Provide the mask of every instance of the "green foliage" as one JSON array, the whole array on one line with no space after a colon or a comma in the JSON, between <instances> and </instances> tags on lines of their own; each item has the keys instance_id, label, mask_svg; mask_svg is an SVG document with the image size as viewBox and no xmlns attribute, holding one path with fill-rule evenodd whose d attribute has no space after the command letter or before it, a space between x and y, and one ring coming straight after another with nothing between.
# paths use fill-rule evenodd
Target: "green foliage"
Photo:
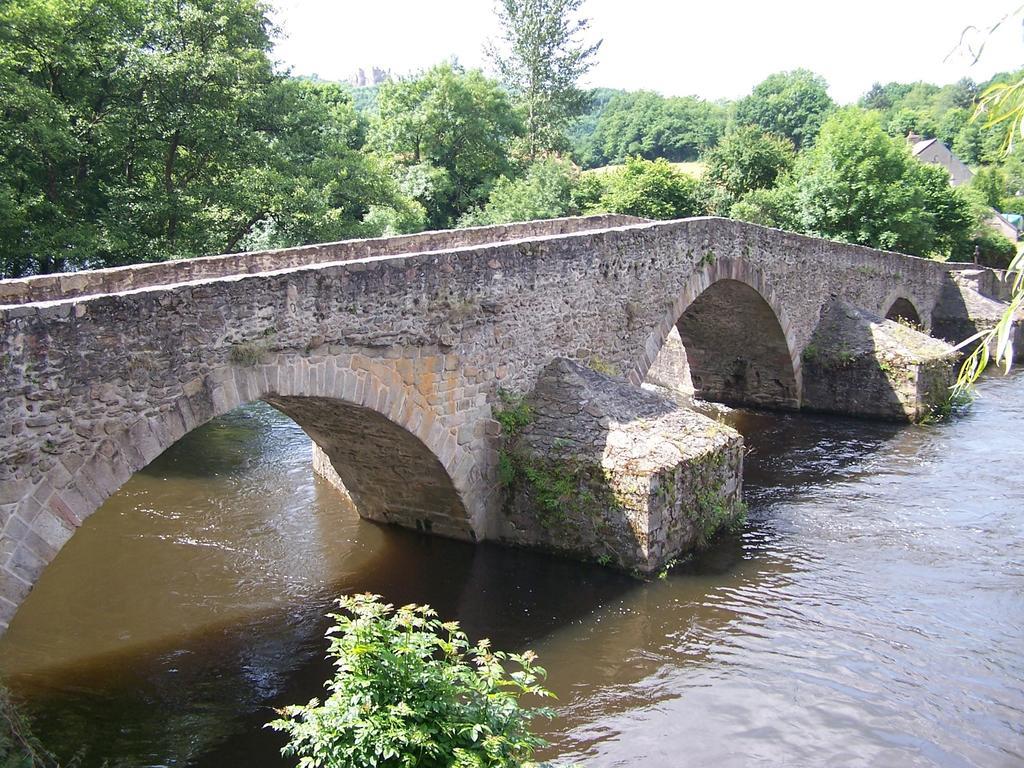
<instances>
[{"instance_id":1,"label":"green foliage","mask_svg":"<svg viewBox=\"0 0 1024 768\"><path fill-rule=\"evenodd\" d=\"M530 651L515 655L491 650L486 639L472 646L456 622L441 622L430 607L411 605L395 608L368 594L340 598L341 613L329 616L334 621L328 654L338 672L326 685L330 693L322 703L315 699L306 705L285 707L269 726L290 736L283 754L299 757L302 768L516 768L525 764L545 742L528 731L535 717L553 717L551 709L526 707L521 700L523 696L552 697L542 684L546 674ZM513 671L505 669L509 662L519 668Z\"/></svg>"},{"instance_id":2,"label":"green foliage","mask_svg":"<svg viewBox=\"0 0 1024 768\"><path fill-rule=\"evenodd\" d=\"M985 135L977 122L968 121L958 130L951 143L952 151L964 162L968 164L976 164L980 162L985 152Z\"/></svg>"},{"instance_id":3,"label":"green foliage","mask_svg":"<svg viewBox=\"0 0 1024 768\"><path fill-rule=\"evenodd\" d=\"M967 257L963 260L971 260L976 252L977 262L981 265L997 269L1007 269L1017 253L1017 246L1004 235L988 227L980 227L970 243L970 252L973 256Z\"/></svg>"},{"instance_id":4,"label":"green foliage","mask_svg":"<svg viewBox=\"0 0 1024 768\"><path fill-rule=\"evenodd\" d=\"M710 197L712 210L719 213L728 213L730 208L744 195L754 190L766 190L774 186L779 179L791 170L795 159L795 153L792 143L785 139L763 133L760 129L752 126L739 126L725 136L718 146L705 155L706 169L701 181L711 189Z\"/></svg>"},{"instance_id":5,"label":"green foliage","mask_svg":"<svg viewBox=\"0 0 1024 768\"><path fill-rule=\"evenodd\" d=\"M513 96L521 113L525 129L523 156L531 162L541 153L563 149L566 143L566 131L572 120L583 113L587 106L587 95L577 87L578 80L593 66L593 58L601 43L587 45L578 39L589 27L589 21L576 16L584 0L497 0L498 19L502 30L502 46L490 48L489 53L505 85Z\"/></svg>"},{"instance_id":6,"label":"green foliage","mask_svg":"<svg viewBox=\"0 0 1024 768\"><path fill-rule=\"evenodd\" d=\"M648 159L664 158L674 162L694 160L705 150L715 145L724 130L726 113L722 107L692 97L666 98L651 91L621 92L612 97L597 119L592 134L576 146L575 153L583 167L589 168L625 162L628 158L638 156Z\"/></svg>"},{"instance_id":7,"label":"green foliage","mask_svg":"<svg viewBox=\"0 0 1024 768\"><path fill-rule=\"evenodd\" d=\"M948 185L948 176L943 169L920 163L912 158L904 141L889 137L881 127L877 115L854 108L838 111L825 123L814 147L801 155L796 166L798 209L804 230L812 234L917 255L952 255L970 235L972 224L968 202Z\"/></svg>"},{"instance_id":8,"label":"green foliage","mask_svg":"<svg viewBox=\"0 0 1024 768\"><path fill-rule=\"evenodd\" d=\"M536 161L528 167L524 175L515 179L503 177L497 181L485 205L481 208L464 215L459 221L459 226L478 226L539 219L547 219L576 214L580 210L573 205L573 192L580 172L569 162L553 158L547 158Z\"/></svg>"},{"instance_id":9,"label":"green foliage","mask_svg":"<svg viewBox=\"0 0 1024 768\"><path fill-rule=\"evenodd\" d=\"M524 401L522 395L503 389L499 389L498 394L503 406L494 410L494 418L500 423L504 435L510 439L516 436L522 428L531 422L533 417L529 404Z\"/></svg>"},{"instance_id":10,"label":"green foliage","mask_svg":"<svg viewBox=\"0 0 1024 768\"><path fill-rule=\"evenodd\" d=\"M762 131L789 139L798 149L812 144L825 119L835 106L827 91L827 85L823 78L805 69L798 69L793 71L773 74L757 85L749 96L739 101L736 106L736 119L738 123L758 126Z\"/></svg>"},{"instance_id":11,"label":"green foliage","mask_svg":"<svg viewBox=\"0 0 1024 768\"><path fill-rule=\"evenodd\" d=\"M1024 196L1016 196L1012 197L1004 197L996 207L1000 212L1024 215Z\"/></svg>"},{"instance_id":12,"label":"green foliage","mask_svg":"<svg viewBox=\"0 0 1024 768\"><path fill-rule=\"evenodd\" d=\"M745 194L727 211L730 218L770 227L792 231L799 231L801 227L798 209L798 204L795 184L787 180L775 187L766 189L755 189Z\"/></svg>"},{"instance_id":13,"label":"green foliage","mask_svg":"<svg viewBox=\"0 0 1024 768\"><path fill-rule=\"evenodd\" d=\"M601 181L605 189L596 206L597 210L654 219L672 219L698 215L702 212L699 184L696 179L677 171L665 160L650 161L632 157L623 167L604 174Z\"/></svg>"},{"instance_id":14,"label":"green foliage","mask_svg":"<svg viewBox=\"0 0 1024 768\"><path fill-rule=\"evenodd\" d=\"M360 112L369 115L376 115L378 110L378 97L380 86L376 84L352 88L352 101L355 108Z\"/></svg>"},{"instance_id":15,"label":"green foliage","mask_svg":"<svg viewBox=\"0 0 1024 768\"><path fill-rule=\"evenodd\" d=\"M4 768L60 768L61 764L53 754L46 750L33 734L29 723L16 706L6 688L0 686L0 765ZM72 768L80 763L77 759L63 764L66 768Z\"/></svg>"},{"instance_id":16,"label":"green foliage","mask_svg":"<svg viewBox=\"0 0 1024 768\"><path fill-rule=\"evenodd\" d=\"M402 191L420 203L427 212L428 225L432 228L451 227L459 217L486 199L491 187L498 178L511 173L508 153L511 140L520 133L521 127L507 96L498 83L487 78L478 70L465 71L453 64L440 64L419 77L382 84L378 96L379 115L372 128L371 144L380 153L393 158L396 178Z\"/></svg>"},{"instance_id":17,"label":"green foliage","mask_svg":"<svg viewBox=\"0 0 1024 768\"><path fill-rule=\"evenodd\" d=\"M921 110L902 108L893 115L888 122L887 129L889 135L900 138L906 137L911 133L916 134L923 138L934 138L938 133L938 127L931 115Z\"/></svg>"},{"instance_id":18,"label":"green foliage","mask_svg":"<svg viewBox=\"0 0 1024 768\"><path fill-rule=\"evenodd\" d=\"M914 85L891 82L883 86L877 81L859 102L861 108L885 111L892 109L904 98Z\"/></svg>"},{"instance_id":19,"label":"green foliage","mask_svg":"<svg viewBox=\"0 0 1024 768\"><path fill-rule=\"evenodd\" d=\"M998 209L1007 192L1007 182L1006 175L998 167L987 167L978 170L971 180L970 185L980 196L987 206Z\"/></svg>"},{"instance_id":20,"label":"green foliage","mask_svg":"<svg viewBox=\"0 0 1024 768\"><path fill-rule=\"evenodd\" d=\"M370 205L392 205L397 193L379 166L359 152L366 129L341 87L275 75L270 58L272 29L265 3L255 0L12 0L0 6L0 276L13 276L224 252L246 246L251 239L278 246L368 233L362 222Z\"/></svg>"}]
</instances>

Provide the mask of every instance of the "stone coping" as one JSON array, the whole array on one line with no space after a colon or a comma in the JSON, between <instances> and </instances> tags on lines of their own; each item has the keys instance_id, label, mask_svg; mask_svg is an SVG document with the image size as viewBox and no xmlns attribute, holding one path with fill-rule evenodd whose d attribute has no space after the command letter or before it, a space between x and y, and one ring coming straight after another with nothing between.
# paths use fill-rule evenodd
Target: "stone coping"
<instances>
[{"instance_id":1,"label":"stone coping","mask_svg":"<svg viewBox=\"0 0 1024 768\"><path fill-rule=\"evenodd\" d=\"M114 281L124 285L117 291L97 292L82 288L56 293L52 298L17 301L0 305L0 320L41 313L82 301L89 301L111 296L179 289L184 286L195 286L341 267L359 271L370 268L375 262L418 261L426 258L449 256L488 259L500 256L504 250L523 244L575 239L580 240L616 234L627 237L645 232L683 231L693 225L718 225L713 229L752 233L761 232L779 238L781 247L796 247L827 243L852 255L893 265L908 264L938 273L950 274L950 264L929 259L820 238L720 217L697 217L666 221L652 221L625 216L598 216L540 221L502 227L508 236L506 240L494 239L495 229L488 227L423 234L446 235L468 232L490 233L481 244L461 243L453 247L421 250L396 251L393 246L395 239L359 240L276 251L210 257L89 272L68 273L9 281L0 281L0 301L6 300L1 289L10 284L23 284L33 280L87 278L92 275L124 274L156 267L176 266L173 282L156 281L135 285L128 279ZM270 259L279 254L292 254L291 260L299 260L297 264L267 263L267 268L248 271L226 271L223 265L236 258L255 257ZM306 256L320 249L327 255L335 245L354 248L369 245L388 252L375 255L356 255L342 254L342 258L323 260L297 259L296 255ZM537 235L524 234L523 229L536 224L555 224L569 231ZM213 274L194 274L187 267L205 261L218 264ZM418 235L398 237L411 246ZM960 265L976 269L976 265Z\"/></svg>"},{"instance_id":2,"label":"stone coping","mask_svg":"<svg viewBox=\"0 0 1024 768\"><path fill-rule=\"evenodd\" d=\"M390 237L350 240L273 250L207 256L100 269L42 275L0 281L0 306L60 300L90 295L118 293L130 290L237 275L276 271L284 268L457 248L549 235L564 234L641 223L644 219L614 214L601 214L587 217L572 217L452 230L433 231Z\"/></svg>"}]
</instances>

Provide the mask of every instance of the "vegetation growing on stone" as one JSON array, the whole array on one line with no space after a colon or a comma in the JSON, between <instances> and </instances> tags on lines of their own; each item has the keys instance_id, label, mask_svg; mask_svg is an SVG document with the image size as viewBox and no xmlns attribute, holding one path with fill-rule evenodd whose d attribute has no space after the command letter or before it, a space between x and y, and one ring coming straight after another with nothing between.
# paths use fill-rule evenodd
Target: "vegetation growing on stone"
<instances>
[{"instance_id":1,"label":"vegetation growing on stone","mask_svg":"<svg viewBox=\"0 0 1024 768\"><path fill-rule=\"evenodd\" d=\"M0 685L0 764L6 768L62 768L73 768L78 765L77 759L63 764L40 743L33 733L29 722L16 705L7 689Z\"/></svg>"}]
</instances>

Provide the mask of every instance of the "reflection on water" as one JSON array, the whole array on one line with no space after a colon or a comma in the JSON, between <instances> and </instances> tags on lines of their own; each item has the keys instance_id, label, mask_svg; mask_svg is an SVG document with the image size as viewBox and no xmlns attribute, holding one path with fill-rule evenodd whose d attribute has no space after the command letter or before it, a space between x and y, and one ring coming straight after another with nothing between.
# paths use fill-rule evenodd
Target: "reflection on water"
<instances>
[{"instance_id":1,"label":"reflection on water","mask_svg":"<svg viewBox=\"0 0 1024 768\"><path fill-rule=\"evenodd\" d=\"M373 590L396 602L426 602L501 646L536 648L560 697L562 717L547 726L552 755L591 766L766 765L1024 765L1024 505L1019 435L1024 428L1024 377L986 381L983 400L964 418L939 427L912 428L800 415L733 413L750 446L746 479L751 521L744 532L677 568L665 580L642 583L596 567L490 546L475 547L364 523L310 472L308 439L292 423L264 407L245 408L190 435L131 481L85 524L44 575L0 644L0 668L39 721L41 733L65 755L84 748L87 765L277 766L280 737L260 728L274 705L312 698L330 671L322 658L324 615L338 591Z\"/></svg>"}]
</instances>

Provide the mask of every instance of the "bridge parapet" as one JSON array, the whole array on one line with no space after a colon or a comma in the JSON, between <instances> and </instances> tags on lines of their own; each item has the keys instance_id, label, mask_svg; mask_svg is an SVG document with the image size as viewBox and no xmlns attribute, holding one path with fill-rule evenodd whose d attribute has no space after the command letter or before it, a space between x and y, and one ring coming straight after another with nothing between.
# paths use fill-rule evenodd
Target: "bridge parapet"
<instances>
[{"instance_id":1,"label":"bridge parapet","mask_svg":"<svg viewBox=\"0 0 1024 768\"><path fill-rule=\"evenodd\" d=\"M407 235L369 239L358 239L282 249L219 255L85 271L36 276L11 280L0 280L0 305L62 300L91 295L111 294L130 290L263 272L301 266L475 246L490 243L631 225L644 221L635 217L612 214L603 214L587 217L574 217L452 230L432 231Z\"/></svg>"}]
</instances>

